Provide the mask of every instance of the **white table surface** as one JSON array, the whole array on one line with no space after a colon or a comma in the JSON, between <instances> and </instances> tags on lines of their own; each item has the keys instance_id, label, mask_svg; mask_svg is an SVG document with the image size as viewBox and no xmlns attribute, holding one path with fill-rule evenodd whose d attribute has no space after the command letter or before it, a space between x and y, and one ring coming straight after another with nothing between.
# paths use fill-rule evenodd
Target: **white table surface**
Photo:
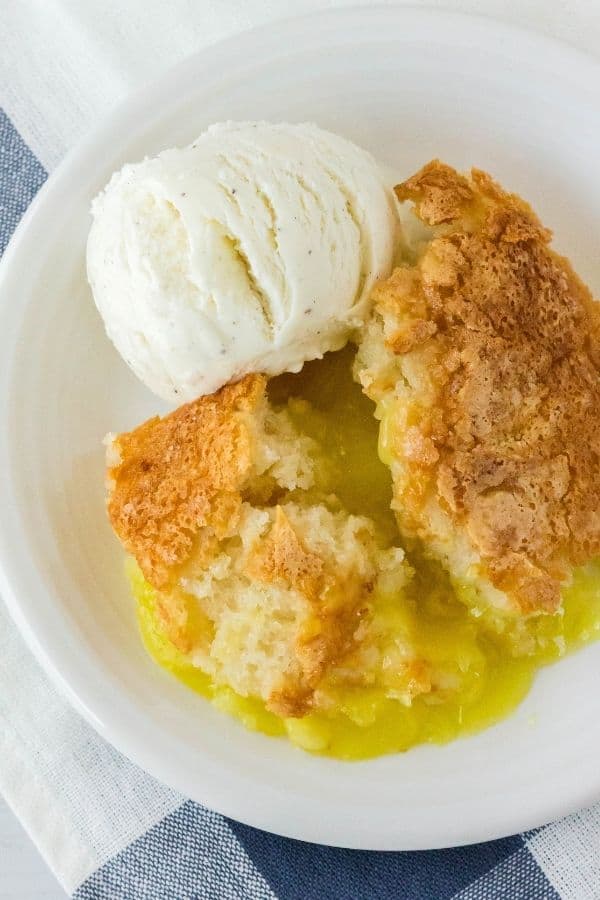
<instances>
[{"instance_id":1,"label":"white table surface","mask_svg":"<svg viewBox=\"0 0 600 900\"><path fill-rule=\"evenodd\" d=\"M600 7L597 0L525 0L517 5L513 0L412 0L413 3L450 8L493 16L529 27L560 38L589 52L600 52ZM0 900L63 900L68 896L57 882L19 822L0 797ZM308 0L297 5L287 1L280 5L252 3L244 25L249 26L315 7L345 5L345 0ZM235 11L240 12L236 2L226 0L223 4L223 20L220 28L213 21L210 40L225 36L231 29L227 16L236 21ZM29 143L29 121L9 105L8 112ZM51 155L48 159L41 159L44 164L57 162ZM127 7L123 6L121 15L127 16Z\"/></svg>"}]
</instances>

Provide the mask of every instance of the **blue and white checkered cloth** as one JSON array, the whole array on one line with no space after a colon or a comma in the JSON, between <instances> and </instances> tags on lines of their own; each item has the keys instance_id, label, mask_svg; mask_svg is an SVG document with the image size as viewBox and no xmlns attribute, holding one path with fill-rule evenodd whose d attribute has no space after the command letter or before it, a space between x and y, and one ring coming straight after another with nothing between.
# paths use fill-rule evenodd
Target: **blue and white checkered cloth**
<instances>
[{"instance_id":1,"label":"blue and white checkered cloth","mask_svg":"<svg viewBox=\"0 0 600 900\"><path fill-rule=\"evenodd\" d=\"M153 780L106 744L56 693L26 649L0 602L0 789L26 827L67 892L79 900L206 900L388 900L598 900L600 896L600 809L596 807L530 833L469 847L423 852L383 853L333 849L277 837L225 819L178 795ZM17 223L45 179L46 172L5 114L0 112L0 251L4 250Z\"/></svg>"}]
</instances>

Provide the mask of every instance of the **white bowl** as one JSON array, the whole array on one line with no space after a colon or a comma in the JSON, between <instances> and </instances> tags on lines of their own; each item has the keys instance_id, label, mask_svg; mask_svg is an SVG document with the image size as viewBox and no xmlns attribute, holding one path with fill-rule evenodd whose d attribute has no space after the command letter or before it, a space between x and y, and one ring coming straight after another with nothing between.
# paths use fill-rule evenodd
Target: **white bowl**
<instances>
[{"instance_id":1,"label":"white bowl","mask_svg":"<svg viewBox=\"0 0 600 900\"><path fill-rule=\"evenodd\" d=\"M600 798L600 693L598 683L600 645L592 647L541 673L528 699L510 719L480 735L442 747L429 746L373 761L349 764L306 755L285 742L249 732L161 671L142 649L122 568L122 553L104 514L102 437L106 431L132 427L160 406L134 379L106 339L85 281L84 254L91 198L120 164L190 140L210 122L230 118L313 121L354 139L405 176L435 155L462 168L476 163L530 200L556 234L556 243L592 287L600 291L600 70L594 62L550 41L485 20L399 8L372 8L320 14L238 36L193 57L121 107L71 154L48 181L23 221L3 261L0 288L0 469L3 478L0 532L3 594L29 645L63 692L102 735L155 776L194 799L241 821L292 837L352 847L386 849L429 848L493 838L539 824Z\"/></svg>"}]
</instances>

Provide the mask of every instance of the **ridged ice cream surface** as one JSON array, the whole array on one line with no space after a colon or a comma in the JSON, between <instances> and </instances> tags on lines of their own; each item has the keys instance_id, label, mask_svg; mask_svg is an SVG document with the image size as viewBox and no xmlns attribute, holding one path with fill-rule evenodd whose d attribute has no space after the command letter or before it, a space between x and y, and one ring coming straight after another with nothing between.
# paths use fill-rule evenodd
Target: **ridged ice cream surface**
<instances>
[{"instance_id":1,"label":"ridged ice cream surface","mask_svg":"<svg viewBox=\"0 0 600 900\"><path fill-rule=\"evenodd\" d=\"M249 372L277 373L299 370L304 362L341 347L368 313L369 292L376 281L390 274L399 225L392 192L373 157L346 139L309 124L272 124L260 122L214 124L188 147L164 151L156 157L123 167L94 201L87 250L88 279L109 336L133 371L154 393L176 404L213 391Z\"/></svg>"}]
</instances>

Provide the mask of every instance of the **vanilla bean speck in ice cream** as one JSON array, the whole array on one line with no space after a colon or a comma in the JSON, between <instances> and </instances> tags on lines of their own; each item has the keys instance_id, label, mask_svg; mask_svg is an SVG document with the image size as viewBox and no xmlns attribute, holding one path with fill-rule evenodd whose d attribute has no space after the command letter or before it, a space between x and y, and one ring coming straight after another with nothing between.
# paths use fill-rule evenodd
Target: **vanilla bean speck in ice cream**
<instances>
[{"instance_id":1,"label":"vanilla bean speck in ice cream","mask_svg":"<svg viewBox=\"0 0 600 900\"><path fill-rule=\"evenodd\" d=\"M393 196L372 156L352 143L314 125L257 123L214 124L189 147L170 150L118 171L92 205L93 222L87 245L88 278L109 336L137 376L160 397L178 403L209 393L249 372L277 373L299 370L304 362L341 347L367 314L369 292L376 281L390 274L398 225Z\"/></svg>"}]
</instances>

